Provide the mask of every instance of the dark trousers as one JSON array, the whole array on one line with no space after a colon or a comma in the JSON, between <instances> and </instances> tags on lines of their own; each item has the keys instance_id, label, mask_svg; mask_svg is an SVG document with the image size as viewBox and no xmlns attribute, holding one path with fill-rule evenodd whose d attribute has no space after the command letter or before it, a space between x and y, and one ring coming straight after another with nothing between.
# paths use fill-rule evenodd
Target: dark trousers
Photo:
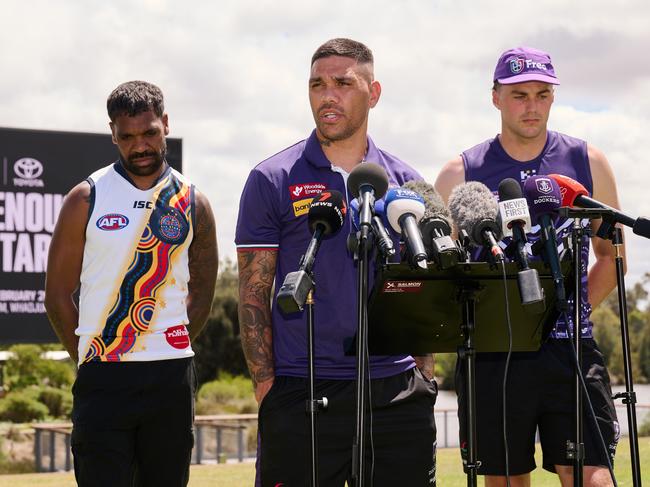
<instances>
[{"instance_id":1,"label":"dark trousers","mask_svg":"<svg viewBox=\"0 0 650 487\"><path fill-rule=\"evenodd\" d=\"M74 386L72 448L74 459L75 476L79 487L131 487L135 485L145 487L179 487L187 485L193 440L194 393L196 388L192 358L146 362L93 362L81 365Z\"/></svg>"},{"instance_id":2,"label":"dark trousers","mask_svg":"<svg viewBox=\"0 0 650 487\"><path fill-rule=\"evenodd\" d=\"M366 442L366 485L377 487L384 486L435 486L435 461L436 433L433 408L437 394L436 384L423 378L419 370L413 369L392 377L371 380L371 408L366 417L371 430ZM260 451L258 481L263 486L303 487L309 484L311 461L309 454L309 418L304 407L307 396L307 378L276 377L272 388L261 404L259 415ZM336 380L317 380L315 386L317 399L324 396L330 401L328 408L318 413L319 484L328 487L342 487L346 481L350 485L352 470L352 447L356 423L356 381Z\"/></svg>"}]
</instances>

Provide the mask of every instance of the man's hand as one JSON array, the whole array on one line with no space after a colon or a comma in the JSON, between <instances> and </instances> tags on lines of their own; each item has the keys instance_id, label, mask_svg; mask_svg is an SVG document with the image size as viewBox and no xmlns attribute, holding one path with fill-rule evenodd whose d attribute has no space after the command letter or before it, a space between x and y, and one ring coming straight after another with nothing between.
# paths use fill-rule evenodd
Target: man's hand
<instances>
[{"instance_id":1,"label":"man's hand","mask_svg":"<svg viewBox=\"0 0 650 487\"><path fill-rule=\"evenodd\" d=\"M272 378L257 384L255 390L255 395L258 405L260 405L262 401L267 394L271 388L274 382L274 378Z\"/></svg>"}]
</instances>

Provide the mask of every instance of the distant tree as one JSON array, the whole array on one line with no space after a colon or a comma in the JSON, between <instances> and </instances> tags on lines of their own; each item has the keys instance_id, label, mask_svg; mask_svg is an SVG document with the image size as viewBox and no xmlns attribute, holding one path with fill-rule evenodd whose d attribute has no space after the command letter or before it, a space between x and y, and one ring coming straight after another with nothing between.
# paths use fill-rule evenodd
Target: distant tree
<instances>
[{"instance_id":1,"label":"distant tree","mask_svg":"<svg viewBox=\"0 0 650 487\"><path fill-rule=\"evenodd\" d=\"M240 342L237 308L238 304L238 274L236 264L229 260L220 263L220 271L216 286L211 312L207 323L201 334L193 341L192 346L196 354L195 359L195 366L197 374L197 379L200 384L216 379L221 371L234 375L249 375Z\"/></svg>"},{"instance_id":2,"label":"distant tree","mask_svg":"<svg viewBox=\"0 0 650 487\"><path fill-rule=\"evenodd\" d=\"M41 356L44 350L43 346L31 344L19 344L11 346L9 350L12 354L6 362L3 372L5 385L9 391L17 391L34 385L49 386L57 388L70 386L75 378L74 367L70 361L57 361L46 359Z\"/></svg>"}]
</instances>

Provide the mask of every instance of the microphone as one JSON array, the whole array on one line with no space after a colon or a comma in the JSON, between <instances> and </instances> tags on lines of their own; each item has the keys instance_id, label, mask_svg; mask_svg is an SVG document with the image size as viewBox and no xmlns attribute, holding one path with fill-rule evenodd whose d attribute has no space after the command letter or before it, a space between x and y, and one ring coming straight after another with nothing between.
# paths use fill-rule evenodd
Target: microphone
<instances>
[{"instance_id":1,"label":"microphone","mask_svg":"<svg viewBox=\"0 0 650 487\"><path fill-rule=\"evenodd\" d=\"M432 185L424 181L416 181L412 180L405 183L403 187L419 193L424 198L425 210L419 225L425 247L430 260L434 261L439 268L444 270L454 266L463 259L462 253L451 237L451 227L450 220L451 216L441 197Z\"/></svg>"},{"instance_id":2,"label":"microphone","mask_svg":"<svg viewBox=\"0 0 650 487\"><path fill-rule=\"evenodd\" d=\"M382 218L384 217L384 200L377 200L375 204L375 213L371 221L372 230L375 236L376 243L383 257L387 258L395 254L395 248L393 240L386 229ZM351 215L355 226L358 230L360 228L359 221L359 204L358 199L354 198L350 203Z\"/></svg>"},{"instance_id":3,"label":"microphone","mask_svg":"<svg viewBox=\"0 0 650 487\"><path fill-rule=\"evenodd\" d=\"M545 299L537 270L530 268L526 248L527 238L525 233L531 229L530 216L527 201L524 197L520 184L514 178L508 178L501 181L498 186L499 200L499 210L498 219L501 223L503 234L512 236L511 244L506 248L506 254L510 257L515 259L520 269L517 276L518 286L522 304L534 313L542 313L545 309Z\"/></svg>"},{"instance_id":4,"label":"microphone","mask_svg":"<svg viewBox=\"0 0 650 487\"><path fill-rule=\"evenodd\" d=\"M299 270L287 274L277 296L277 303L283 313L287 314L302 311L309 292L313 287L314 283L310 276L316 255L323 237L337 232L343 225L347 209L342 194L335 190L326 190L317 195L311 204L308 214L308 223L309 229L313 234L306 251L299 262Z\"/></svg>"},{"instance_id":5,"label":"microphone","mask_svg":"<svg viewBox=\"0 0 650 487\"><path fill-rule=\"evenodd\" d=\"M449 198L448 206L453 219L459 229L459 233L464 231L474 245L487 247L496 262L504 262L504 254L497 242L501 237L501 230L496 221L498 210L498 205L491 191L482 183L475 181L471 181L457 186L453 189Z\"/></svg>"},{"instance_id":6,"label":"microphone","mask_svg":"<svg viewBox=\"0 0 650 487\"><path fill-rule=\"evenodd\" d=\"M364 242L367 238L371 227L371 222L374 211L375 199L379 199L385 194L388 187L388 175L383 167L373 163L362 163L357 166L350 172L347 182L347 188L350 193L359 199L359 226L361 235L359 240Z\"/></svg>"},{"instance_id":7,"label":"microphone","mask_svg":"<svg viewBox=\"0 0 650 487\"><path fill-rule=\"evenodd\" d=\"M407 247L411 265L427 269L426 262L427 254L423 243L421 234L417 224L421 219L425 210L424 199L417 193L408 189L400 188L393 188L388 191L385 200L385 208L386 216L391 227L395 231L402 234Z\"/></svg>"},{"instance_id":8,"label":"microphone","mask_svg":"<svg viewBox=\"0 0 650 487\"><path fill-rule=\"evenodd\" d=\"M601 209L606 209L612 212L614 221L632 228L633 233L646 238L650 238L650 219L644 217L634 218L627 215L614 208L600 202L589 197L587 189L581 184L570 177L558 174L552 174L548 176L555 180L560 188L562 199L562 206Z\"/></svg>"},{"instance_id":9,"label":"microphone","mask_svg":"<svg viewBox=\"0 0 650 487\"><path fill-rule=\"evenodd\" d=\"M530 208L532 223L540 225L540 234L545 260L550 267L557 298L557 307L559 311L566 311L568 306L564 284L564 280L560 266L560 261L557 248L557 240L554 222L557 211L561 204L560 188L555 180L546 176L530 176L524 183L524 192Z\"/></svg>"}]
</instances>

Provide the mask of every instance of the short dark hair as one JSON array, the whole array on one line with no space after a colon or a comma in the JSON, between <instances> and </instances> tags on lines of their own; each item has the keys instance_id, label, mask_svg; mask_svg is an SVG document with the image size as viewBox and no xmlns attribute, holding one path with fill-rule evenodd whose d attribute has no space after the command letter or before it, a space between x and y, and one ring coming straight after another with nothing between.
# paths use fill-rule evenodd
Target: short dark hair
<instances>
[{"instance_id":1,"label":"short dark hair","mask_svg":"<svg viewBox=\"0 0 650 487\"><path fill-rule=\"evenodd\" d=\"M311 60L311 65L319 59L334 56L339 56L353 59L359 64L373 64L374 60L372 52L367 46L360 42L345 38L334 38L321 45L314 53Z\"/></svg>"},{"instance_id":2,"label":"short dark hair","mask_svg":"<svg viewBox=\"0 0 650 487\"><path fill-rule=\"evenodd\" d=\"M153 111L158 118L162 117L164 110L164 103L163 94L159 87L151 83L136 80L123 83L112 91L107 100L107 109L110 120L114 122L117 117L123 115L127 115L131 117L147 111Z\"/></svg>"}]
</instances>

